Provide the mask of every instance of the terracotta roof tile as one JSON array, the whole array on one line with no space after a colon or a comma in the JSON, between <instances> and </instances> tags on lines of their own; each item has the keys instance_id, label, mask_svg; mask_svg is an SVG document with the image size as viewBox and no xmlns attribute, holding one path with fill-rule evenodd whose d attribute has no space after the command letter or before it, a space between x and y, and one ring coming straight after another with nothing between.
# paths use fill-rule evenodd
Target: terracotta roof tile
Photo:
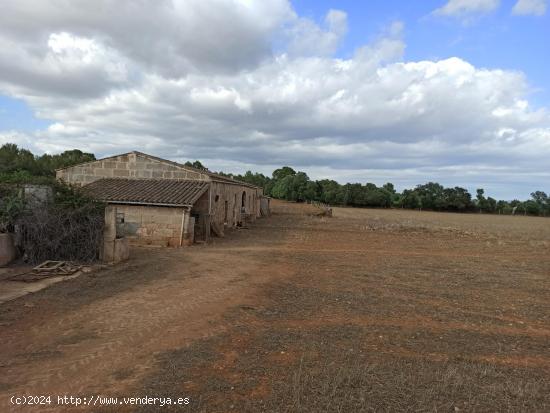
<instances>
[{"instance_id":1,"label":"terracotta roof tile","mask_svg":"<svg viewBox=\"0 0 550 413\"><path fill-rule=\"evenodd\" d=\"M108 202L154 205L179 206L192 206L208 188L208 182L192 180L139 179L109 178L105 178L93 182L87 185L82 188L84 192L96 199Z\"/></svg>"}]
</instances>

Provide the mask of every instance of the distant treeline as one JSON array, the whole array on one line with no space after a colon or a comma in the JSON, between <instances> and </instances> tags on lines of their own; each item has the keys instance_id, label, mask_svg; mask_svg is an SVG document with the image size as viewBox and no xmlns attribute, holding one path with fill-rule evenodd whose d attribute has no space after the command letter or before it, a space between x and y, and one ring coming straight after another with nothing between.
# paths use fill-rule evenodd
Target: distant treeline
<instances>
[{"instance_id":1,"label":"distant treeline","mask_svg":"<svg viewBox=\"0 0 550 413\"><path fill-rule=\"evenodd\" d=\"M546 216L550 216L550 199L545 192L539 191L533 192L530 200L498 200L486 195L483 189L477 189L475 197L464 188L458 187L446 188L438 183L430 182L398 193L391 182L380 186L370 183L363 184L357 183L340 184L333 180L328 179L313 181L303 172L296 171L289 166L274 170L271 177L249 171L242 175L229 174L222 172L217 172L221 175L234 178L263 188L265 194L277 198L297 202L316 201L332 205L362 207L421 209L439 211L500 213L505 214L520 214ZM55 169L97 159L94 155L77 150L66 151L60 154L35 156L30 151L19 148L14 144L6 144L0 147L0 182L19 181L32 178L55 177ZM185 163L200 169L208 169L199 161Z\"/></svg>"},{"instance_id":2,"label":"distant treeline","mask_svg":"<svg viewBox=\"0 0 550 413\"><path fill-rule=\"evenodd\" d=\"M545 192L537 191L531 194L532 198L526 201L514 200L510 201L498 200L486 195L484 189L477 189L475 197L465 188L457 187L447 188L438 183L432 182L416 186L412 189L406 189L399 194L392 183L387 183L379 187L372 183L361 184L357 183L340 184L333 180L328 179L313 181L303 172L297 172L292 168L285 166L274 171L271 177L249 171L242 175L233 175L220 173L264 188L264 193L275 198L298 202L311 201L317 201L332 205L360 207L393 208L421 209L437 211L464 212L477 212L510 214L514 213L519 214L546 216L550 216L550 199Z\"/></svg>"},{"instance_id":3,"label":"distant treeline","mask_svg":"<svg viewBox=\"0 0 550 413\"><path fill-rule=\"evenodd\" d=\"M85 153L79 150L72 150L66 151L60 154L52 155L45 154L38 157L28 150L21 148L14 144L8 143L0 146L0 182L13 182L36 181L46 180L55 177L55 170L61 168L80 163L91 161L96 159L94 155L90 153Z\"/></svg>"}]
</instances>

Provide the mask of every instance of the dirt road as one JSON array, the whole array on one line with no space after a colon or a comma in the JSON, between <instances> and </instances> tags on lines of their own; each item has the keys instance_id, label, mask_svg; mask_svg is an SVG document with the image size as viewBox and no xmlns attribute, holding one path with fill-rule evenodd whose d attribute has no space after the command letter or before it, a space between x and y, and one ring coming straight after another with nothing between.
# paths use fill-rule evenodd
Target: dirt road
<instances>
[{"instance_id":1,"label":"dirt road","mask_svg":"<svg viewBox=\"0 0 550 413\"><path fill-rule=\"evenodd\" d=\"M267 235L270 230L257 227L232 234L231 239L217 240L216 245L186 249L135 249L129 263L90 274L83 274L78 279L59 284L35 294L0 306L1 341L0 364L0 411L13 409L6 402L11 395L65 395L122 394L154 368L155 355L160 352L180 348L198 339L221 333L227 328L222 317L228 309L254 301L262 285L275 277L284 276L285 262L277 263L277 257L255 251L255 239L269 238L269 245L275 246L284 241L281 234ZM41 406L40 411L60 411L59 405L48 408Z\"/></svg>"},{"instance_id":2,"label":"dirt road","mask_svg":"<svg viewBox=\"0 0 550 413\"><path fill-rule=\"evenodd\" d=\"M109 411L275 411L444 411L549 411L550 403L550 220L517 217L478 217L441 214L337 209L333 219L308 216L311 207L278 203L274 217L260 221L250 229L237 231L211 245L181 249L137 249L129 263L89 274L0 306L0 411L100 411L86 407L15 408L8 403L10 395L48 395L182 396L192 398L186 407L120 406Z\"/></svg>"}]
</instances>

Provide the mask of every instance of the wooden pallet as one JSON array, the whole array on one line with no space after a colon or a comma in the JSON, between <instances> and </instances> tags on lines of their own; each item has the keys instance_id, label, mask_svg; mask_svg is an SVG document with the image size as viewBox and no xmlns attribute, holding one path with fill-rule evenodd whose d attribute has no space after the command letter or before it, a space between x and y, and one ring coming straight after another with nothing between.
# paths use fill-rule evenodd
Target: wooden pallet
<instances>
[{"instance_id":1,"label":"wooden pallet","mask_svg":"<svg viewBox=\"0 0 550 413\"><path fill-rule=\"evenodd\" d=\"M16 281L32 282L51 277L72 275L82 268L81 267L66 261L54 261L48 260L35 267L29 272L23 274L19 274L9 278L9 280Z\"/></svg>"}]
</instances>

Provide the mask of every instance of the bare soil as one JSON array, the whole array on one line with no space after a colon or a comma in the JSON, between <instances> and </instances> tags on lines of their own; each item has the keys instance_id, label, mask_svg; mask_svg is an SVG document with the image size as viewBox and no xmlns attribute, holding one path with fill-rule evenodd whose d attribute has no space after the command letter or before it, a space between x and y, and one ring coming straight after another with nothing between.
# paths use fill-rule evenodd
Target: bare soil
<instances>
[{"instance_id":1,"label":"bare soil","mask_svg":"<svg viewBox=\"0 0 550 413\"><path fill-rule=\"evenodd\" d=\"M13 409L8 400L14 394L149 396L191 397L191 404L183 408L119 406L99 411L288 412L455 411L550 412L550 219L502 216L446 214L426 212L335 208L333 218L315 217L313 206L275 202L275 215L208 245L181 249L136 249L128 263L91 273L0 305L0 411L98 411L87 408L39 408Z\"/></svg>"}]
</instances>

